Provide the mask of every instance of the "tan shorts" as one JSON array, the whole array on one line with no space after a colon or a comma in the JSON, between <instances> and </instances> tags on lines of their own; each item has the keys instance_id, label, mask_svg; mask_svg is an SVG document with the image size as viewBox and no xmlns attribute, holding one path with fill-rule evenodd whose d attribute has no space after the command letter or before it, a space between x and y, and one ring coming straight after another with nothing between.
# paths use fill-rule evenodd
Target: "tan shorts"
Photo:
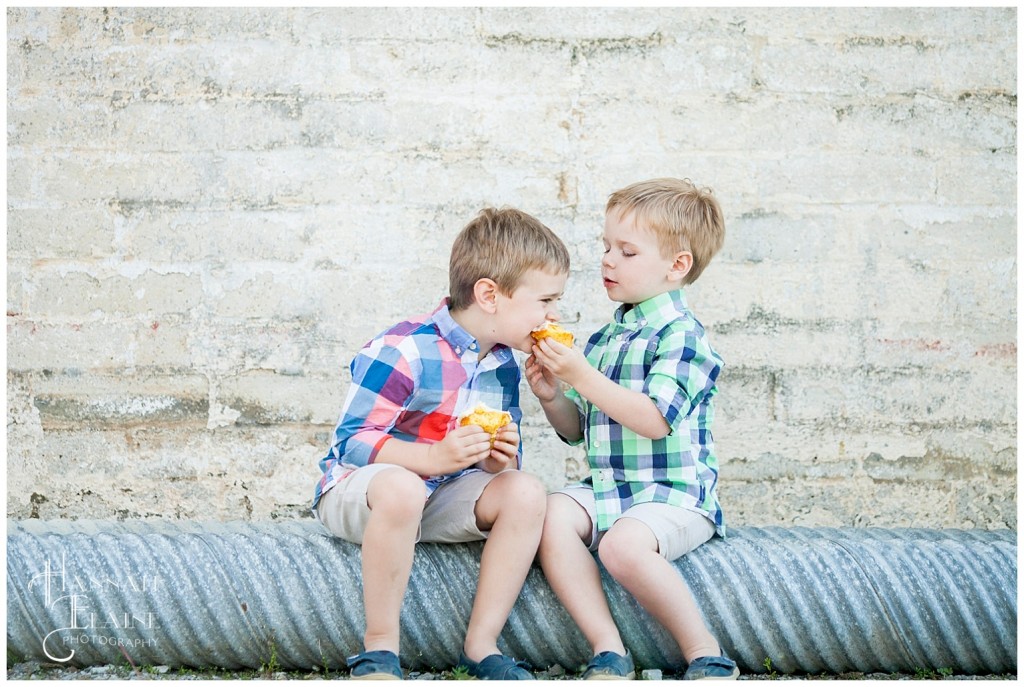
<instances>
[{"instance_id":1,"label":"tan shorts","mask_svg":"<svg viewBox=\"0 0 1024 687\"><path fill-rule=\"evenodd\" d=\"M426 501L416 541L451 543L484 540L489 534L477 528L475 510L476 503L486 487L496 475L481 470L467 473L438 487ZM367 490L372 479L390 469L405 470L394 464L372 464L357 469L323 495L317 505L317 515L322 524L335 536L354 543L361 544L371 511L367 503Z\"/></svg>"},{"instance_id":2,"label":"tan shorts","mask_svg":"<svg viewBox=\"0 0 1024 687\"><path fill-rule=\"evenodd\" d=\"M713 537L716 530L714 523L700 512L681 507L663 503L642 503L633 505L622 514L619 518L631 518L644 523L653 533L657 539L659 552L665 559L672 561L690 552ZM577 502L587 513L591 521L591 535L588 545L589 551L597 551L601 539L607 531L597 532L596 503L592 487L575 486L556 491L568 496Z\"/></svg>"}]
</instances>

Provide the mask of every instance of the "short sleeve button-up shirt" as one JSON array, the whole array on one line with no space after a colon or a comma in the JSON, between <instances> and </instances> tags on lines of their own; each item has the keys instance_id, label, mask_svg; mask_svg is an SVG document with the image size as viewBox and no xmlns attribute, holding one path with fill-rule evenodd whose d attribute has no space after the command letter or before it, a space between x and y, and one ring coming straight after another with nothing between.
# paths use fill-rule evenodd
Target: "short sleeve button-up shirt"
<instances>
[{"instance_id":1,"label":"short sleeve button-up shirt","mask_svg":"<svg viewBox=\"0 0 1024 687\"><path fill-rule=\"evenodd\" d=\"M566 393L580 411L591 474L587 481L593 486L597 508L598 530L607 530L631 505L649 502L667 503L700 512L715 524L717 533L724 536L725 529L717 492L718 466L711 429L714 413L712 398L717 392L716 380L724 363L708 342L704 328L688 308L683 290L672 290L631 307L623 304L616 312L613 321L591 336L584 351L589 362L607 377L625 387L651 397L671 428L666 437L654 440L643 437L616 422L570 388Z\"/></svg>"}]
</instances>

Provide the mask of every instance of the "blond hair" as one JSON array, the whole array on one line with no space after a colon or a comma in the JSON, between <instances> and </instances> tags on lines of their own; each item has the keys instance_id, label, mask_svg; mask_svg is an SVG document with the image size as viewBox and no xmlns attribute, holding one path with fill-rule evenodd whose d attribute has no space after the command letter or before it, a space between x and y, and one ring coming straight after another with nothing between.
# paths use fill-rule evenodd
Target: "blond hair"
<instances>
[{"instance_id":1,"label":"blond hair","mask_svg":"<svg viewBox=\"0 0 1024 687\"><path fill-rule=\"evenodd\" d=\"M621 218L632 211L636 225L648 229L656 235L662 255L668 257L682 251L689 251L693 256L693 265L683 281L683 285L694 283L723 244L725 235L724 218L719 204L710 188L698 188L689 179L659 178L632 184L611 194L606 207L606 213L616 210Z\"/></svg>"},{"instance_id":2,"label":"blond hair","mask_svg":"<svg viewBox=\"0 0 1024 687\"><path fill-rule=\"evenodd\" d=\"M449 309L458 311L467 308L474 301L474 285L482 278L492 279L501 293L508 296L512 295L526 270L537 269L549 272L569 273L569 253L563 242L547 227L537 219L519 210L507 208L485 208L467 224L456 238L451 249L449 274L450 290Z\"/></svg>"}]
</instances>

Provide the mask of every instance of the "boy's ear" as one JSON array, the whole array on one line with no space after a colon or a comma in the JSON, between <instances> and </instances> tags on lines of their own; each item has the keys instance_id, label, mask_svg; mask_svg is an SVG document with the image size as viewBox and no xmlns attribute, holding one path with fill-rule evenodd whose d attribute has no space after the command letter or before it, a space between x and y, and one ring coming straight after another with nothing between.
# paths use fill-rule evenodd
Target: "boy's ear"
<instances>
[{"instance_id":1,"label":"boy's ear","mask_svg":"<svg viewBox=\"0 0 1024 687\"><path fill-rule=\"evenodd\" d=\"M682 251L677 253L670 268L668 277L670 281L678 281L682 282L693 266L693 256L691 252L687 251Z\"/></svg>"},{"instance_id":2,"label":"boy's ear","mask_svg":"<svg viewBox=\"0 0 1024 687\"><path fill-rule=\"evenodd\" d=\"M496 282L488 278L480 278L474 285L474 300L478 306L488 313L493 314L496 309L496 297L498 293Z\"/></svg>"}]
</instances>

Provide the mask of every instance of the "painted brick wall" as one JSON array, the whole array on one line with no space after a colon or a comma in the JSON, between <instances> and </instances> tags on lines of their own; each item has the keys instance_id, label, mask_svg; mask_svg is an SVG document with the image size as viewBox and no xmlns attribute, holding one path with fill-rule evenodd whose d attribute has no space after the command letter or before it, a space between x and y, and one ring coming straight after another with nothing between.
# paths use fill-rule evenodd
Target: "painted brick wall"
<instances>
[{"instance_id":1,"label":"painted brick wall","mask_svg":"<svg viewBox=\"0 0 1024 687\"><path fill-rule=\"evenodd\" d=\"M689 294L725 361L716 431L725 515L732 524L1016 527L1016 9L994 9L166 9L8 9L7 213L8 517L307 518L307 503L346 388L348 359L366 339L400 317L432 309L445 293L448 247L457 230L483 205L517 205L546 221L569 244L574 262L562 314L578 335L593 332L613 311L598 281L602 208L608 193L632 181L663 175L687 176L716 190L727 215L727 245ZM526 405L527 466L554 487L581 474L582 455L553 438L533 400Z\"/></svg>"}]
</instances>

